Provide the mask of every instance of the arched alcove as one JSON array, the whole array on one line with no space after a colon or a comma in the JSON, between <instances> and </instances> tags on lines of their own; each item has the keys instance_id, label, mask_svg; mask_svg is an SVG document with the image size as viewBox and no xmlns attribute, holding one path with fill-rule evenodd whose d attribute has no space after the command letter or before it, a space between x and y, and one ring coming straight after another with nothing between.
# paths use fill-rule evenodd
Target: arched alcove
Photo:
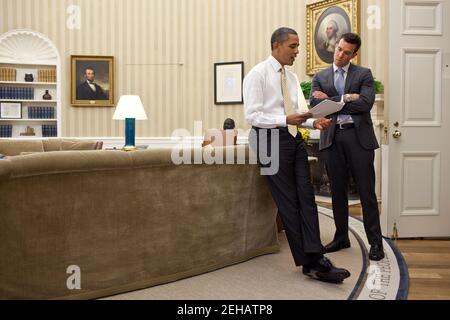
<instances>
[{"instance_id":1,"label":"arched alcove","mask_svg":"<svg viewBox=\"0 0 450 320\"><path fill-rule=\"evenodd\" d=\"M0 124L3 128L3 137L22 138L34 138L61 136L61 72L60 57L57 49L48 37L36 31L24 29L10 31L0 35L0 99L1 105ZM25 80L25 74L32 74L32 81L29 76ZM10 129L10 136L8 132L6 129ZM48 92L51 98L46 94Z\"/></svg>"}]
</instances>

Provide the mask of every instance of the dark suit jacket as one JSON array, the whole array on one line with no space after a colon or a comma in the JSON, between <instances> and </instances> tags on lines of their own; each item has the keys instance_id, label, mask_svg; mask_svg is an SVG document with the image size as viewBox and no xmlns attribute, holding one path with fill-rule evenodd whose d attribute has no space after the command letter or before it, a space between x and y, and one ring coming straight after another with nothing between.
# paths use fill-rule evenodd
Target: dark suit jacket
<instances>
[{"instance_id":1,"label":"dark suit jacket","mask_svg":"<svg viewBox=\"0 0 450 320\"><path fill-rule=\"evenodd\" d=\"M374 131L370 112L373 106L375 99L375 94L373 84L373 77L370 69L355 65L350 64L345 85L345 93L355 93L360 94L360 99L346 104L340 112L333 114L327 117L333 119L332 124L328 129L321 131L319 146L319 151L330 147L333 142L337 119L338 114L347 114L352 116L354 122L358 140L360 144L364 149L373 150L379 148ZM312 80L312 86L311 93L315 91L321 91L325 93L329 96L329 100L339 102L341 98L334 85L334 79L333 68L332 66L317 73ZM313 107L319 103L324 99L315 99L311 94L310 105Z\"/></svg>"},{"instance_id":2,"label":"dark suit jacket","mask_svg":"<svg viewBox=\"0 0 450 320\"><path fill-rule=\"evenodd\" d=\"M106 94L101 87L94 83L96 90L95 92L93 91L87 82L84 82L78 86L77 89L76 94L77 100L108 100L108 98Z\"/></svg>"}]
</instances>

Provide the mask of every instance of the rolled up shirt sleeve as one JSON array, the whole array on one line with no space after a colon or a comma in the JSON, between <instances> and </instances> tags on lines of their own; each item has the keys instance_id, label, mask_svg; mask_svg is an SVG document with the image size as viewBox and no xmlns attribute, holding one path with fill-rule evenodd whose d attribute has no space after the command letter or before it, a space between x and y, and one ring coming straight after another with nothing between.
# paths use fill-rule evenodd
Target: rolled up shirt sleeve
<instances>
[{"instance_id":1,"label":"rolled up shirt sleeve","mask_svg":"<svg viewBox=\"0 0 450 320\"><path fill-rule=\"evenodd\" d=\"M299 127L304 128L311 129L315 129L314 126L314 122L316 119L311 118L309 119L308 119L303 123L300 125L299 126Z\"/></svg>"}]
</instances>

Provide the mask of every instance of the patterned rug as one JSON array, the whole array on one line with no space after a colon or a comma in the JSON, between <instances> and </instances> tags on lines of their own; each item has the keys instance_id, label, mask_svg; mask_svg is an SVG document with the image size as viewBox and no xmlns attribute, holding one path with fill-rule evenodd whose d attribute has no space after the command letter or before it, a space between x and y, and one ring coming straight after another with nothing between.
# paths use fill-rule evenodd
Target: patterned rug
<instances>
[{"instance_id":1,"label":"patterned rug","mask_svg":"<svg viewBox=\"0 0 450 320\"><path fill-rule=\"evenodd\" d=\"M370 248L366 235L362 221L354 217L349 217L349 228L355 238L356 238L361 249L361 254L363 262L358 281L348 299L355 300L407 300L409 284L409 277L406 263L401 253L392 240L383 237L383 245L385 253L385 258L380 261L371 261L368 256L368 252ZM319 213L333 219L332 210L327 208L319 207Z\"/></svg>"},{"instance_id":2,"label":"patterned rug","mask_svg":"<svg viewBox=\"0 0 450 320\"><path fill-rule=\"evenodd\" d=\"M389 239L384 239L385 259L378 262L373 262L368 259L369 246L367 242L362 222L356 218L350 217L350 232L351 248L325 255L337 266L347 268L351 273L351 277L347 279L341 284L331 284L317 281L303 275L300 268L295 267L284 232L279 233L280 252L257 257L247 261L210 272L173 282L105 298L123 300L133 299L142 300L350 300L385 300L406 299L408 290L408 272L402 256L393 243ZM319 215L322 243L328 243L334 237L334 223L331 209L319 207Z\"/></svg>"}]
</instances>

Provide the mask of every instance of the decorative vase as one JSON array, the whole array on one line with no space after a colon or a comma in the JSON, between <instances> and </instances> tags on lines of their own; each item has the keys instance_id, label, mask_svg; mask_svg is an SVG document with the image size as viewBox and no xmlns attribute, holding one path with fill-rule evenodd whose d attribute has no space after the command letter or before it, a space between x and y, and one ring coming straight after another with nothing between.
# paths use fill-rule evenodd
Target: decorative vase
<instances>
[{"instance_id":1,"label":"decorative vase","mask_svg":"<svg viewBox=\"0 0 450 320\"><path fill-rule=\"evenodd\" d=\"M32 82L34 81L33 74L25 74L25 79L24 77L25 82Z\"/></svg>"},{"instance_id":2,"label":"decorative vase","mask_svg":"<svg viewBox=\"0 0 450 320\"><path fill-rule=\"evenodd\" d=\"M45 100L51 100L52 98L53 97L49 94L49 90L45 90L45 93L42 98Z\"/></svg>"}]
</instances>

